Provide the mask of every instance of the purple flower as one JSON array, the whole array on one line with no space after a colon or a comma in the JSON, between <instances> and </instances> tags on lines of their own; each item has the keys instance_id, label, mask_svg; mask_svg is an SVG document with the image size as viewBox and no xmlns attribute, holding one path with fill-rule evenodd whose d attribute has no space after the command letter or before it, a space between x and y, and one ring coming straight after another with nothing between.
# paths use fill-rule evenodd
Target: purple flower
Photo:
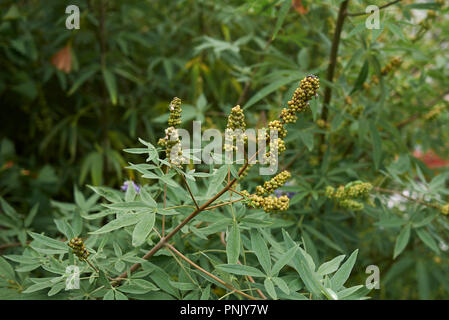
<instances>
[{"instance_id":1,"label":"purple flower","mask_svg":"<svg viewBox=\"0 0 449 320\"><path fill-rule=\"evenodd\" d=\"M121 187L121 190L126 192L130 183L131 183L134 188L134 191L135 189L136 193L139 193L140 192L140 188L137 184L133 183L135 182L131 180L129 181L125 181Z\"/></svg>"},{"instance_id":2,"label":"purple flower","mask_svg":"<svg viewBox=\"0 0 449 320\"><path fill-rule=\"evenodd\" d=\"M298 192L286 192L278 189L274 191L275 196L278 198L284 195L288 195L286 196L290 199ZM283 185L285 186L290 186L293 184L290 182L288 182Z\"/></svg>"}]
</instances>

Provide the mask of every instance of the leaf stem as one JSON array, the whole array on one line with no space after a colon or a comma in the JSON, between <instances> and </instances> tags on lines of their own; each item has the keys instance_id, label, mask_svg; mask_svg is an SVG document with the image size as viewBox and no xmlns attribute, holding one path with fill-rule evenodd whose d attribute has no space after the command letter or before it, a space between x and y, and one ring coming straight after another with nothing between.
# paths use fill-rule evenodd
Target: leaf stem
<instances>
[{"instance_id":1,"label":"leaf stem","mask_svg":"<svg viewBox=\"0 0 449 320\"><path fill-rule=\"evenodd\" d=\"M169 248L169 250L170 250L177 255L182 259L198 270L203 273L210 277L224 286L233 292L237 293L249 299L254 300L258 300L258 299L239 290L235 288L230 284L227 283L209 272L199 266L185 256L170 244L166 243L165 246Z\"/></svg>"}]
</instances>

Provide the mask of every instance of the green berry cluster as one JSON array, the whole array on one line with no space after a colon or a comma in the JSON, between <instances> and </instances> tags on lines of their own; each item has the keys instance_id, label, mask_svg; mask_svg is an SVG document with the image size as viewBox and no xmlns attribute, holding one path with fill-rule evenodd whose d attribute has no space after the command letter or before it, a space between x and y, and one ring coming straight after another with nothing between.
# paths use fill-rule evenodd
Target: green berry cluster
<instances>
[{"instance_id":1,"label":"green berry cluster","mask_svg":"<svg viewBox=\"0 0 449 320\"><path fill-rule=\"evenodd\" d=\"M277 189L285 184L285 183L291 176L290 172L289 172L285 170L280 173L268 181L265 181L263 187L261 186L256 187L256 193L261 196L265 194L270 194L274 192Z\"/></svg>"},{"instance_id":2,"label":"green berry cluster","mask_svg":"<svg viewBox=\"0 0 449 320\"><path fill-rule=\"evenodd\" d=\"M89 253L84 244L82 239L80 238L74 238L69 241L68 246L72 248L73 253L81 260L85 260L88 258L89 254Z\"/></svg>"},{"instance_id":3,"label":"green berry cluster","mask_svg":"<svg viewBox=\"0 0 449 320\"><path fill-rule=\"evenodd\" d=\"M235 129L240 129L244 131L246 127L245 118L243 111L239 105L237 105L231 109L231 112L228 118L227 128L230 129L237 130Z\"/></svg>"},{"instance_id":4,"label":"green berry cluster","mask_svg":"<svg viewBox=\"0 0 449 320\"><path fill-rule=\"evenodd\" d=\"M402 62L403 61L399 58L394 58L381 70L381 74L384 76L388 74L390 72L395 68L399 66Z\"/></svg>"},{"instance_id":5,"label":"green berry cluster","mask_svg":"<svg viewBox=\"0 0 449 320\"><path fill-rule=\"evenodd\" d=\"M181 144L177 130L175 127L171 126L165 130L166 134L164 138L159 138L158 144L166 148L166 156L169 162L177 166L181 166L183 158L182 155L182 151Z\"/></svg>"},{"instance_id":6,"label":"green berry cluster","mask_svg":"<svg viewBox=\"0 0 449 320\"><path fill-rule=\"evenodd\" d=\"M288 103L288 109L283 109L281 113L281 119L282 123L296 122L294 114L298 112L304 111L308 104L308 101L317 94L318 89L320 85L320 82L318 77L314 75L310 75L305 78L301 80L299 86L295 91L292 98Z\"/></svg>"},{"instance_id":7,"label":"green berry cluster","mask_svg":"<svg viewBox=\"0 0 449 320\"><path fill-rule=\"evenodd\" d=\"M316 96L319 88L320 82L318 77L314 75L309 75L300 81L299 86L295 91L292 98L288 103L288 107L282 109L279 120L273 120L268 124L268 128L272 130L277 130L279 136L275 139L270 138L270 130L266 130L263 136L258 136L258 139L266 139L269 150L264 156L264 162L274 166L278 160L278 156L286 149L285 143L282 138L286 136L287 132L285 125L288 123L294 123L297 119L296 112L304 111L308 104L309 100ZM248 204L254 207L262 207L266 212L287 210L289 203L289 198L286 196L276 197L270 196L264 197L263 195L272 193L286 182L292 176L288 171L284 171L263 184L265 185L256 187L256 193L251 195L246 191L241 192L248 198ZM239 116L228 121L228 128L235 126L243 117ZM240 107L234 111L240 112ZM230 120L232 115L231 111Z\"/></svg>"},{"instance_id":8,"label":"green berry cluster","mask_svg":"<svg viewBox=\"0 0 449 320\"><path fill-rule=\"evenodd\" d=\"M176 127L181 124L181 115L182 111L181 106L181 101L178 97L174 97L169 105L169 114L168 125L174 127Z\"/></svg>"},{"instance_id":9,"label":"green berry cluster","mask_svg":"<svg viewBox=\"0 0 449 320\"><path fill-rule=\"evenodd\" d=\"M449 213L449 203L446 204L440 207L440 212L444 215L448 215Z\"/></svg>"},{"instance_id":10,"label":"green berry cluster","mask_svg":"<svg viewBox=\"0 0 449 320\"><path fill-rule=\"evenodd\" d=\"M325 193L327 197L332 199L337 202L338 205L342 207L357 211L357 210L361 210L365 207L362 202L356 200L368 200L369 196L369 193L373 187L370 183L366 183L361 181L355 181L350 183L345 186L340 186L336 189L330 186L327 187Z\"/></svg>"},{"instance_id":11,"label":"green berry cluster","mask_svg":"<svg viewBox=\"0 0 449 320\"><path fill-rule=\"evenodd\" d=\"M283 125L280 120L272 120L268 125L269 129L273 130L277 130L278 134L278 137L283 138L286 136L287 132L287 131Z\"/></svg>"},{"instance_id":12,"label":"green berry cluster","mask_svg":"<svg viewBox=\"0 0 449 320\"><path fill-rule=\"evenodd\" d=\"M246 128L245 117L243 111L239 105L237 105L231 109L231 112L228 119L227 127L225 133L225 140L224 149L227 151L231 151L237 148L239 144L243 145L247 139L246 134L245 136L244 132ZM236 141L236 146L234 146L233 141Z\"/></svg>"},{"instance_id":13,"label":"green berry cluster","mask_svg":"<svg viewBox=\"0 0 449 320\"><path fill-rule=\"evenodd\" d=\"M446 109L446 105L442 104L438 104L434 106L430 111L423 115L423 118L426 120L432 120L436 118Z\"/></svg>"},{"instance_id":14,"label":"green berry cluster","mask_svg":"<svg viewBox=\"0 0 449 320\"><path fill-rule=\"evenodd\" d=\"M268 213L268 212L277 211L285 211L288 209L289 205L289 198L285 195L278 197L270 196L264 198L264 201L262 206L264 211Z\"/></svg>"},{"instance_id":15,"label":"green berry cluster","mask_svg":"<svg viewBox=\"0 0 449 320\"><path fill-rule=\"evenodd\" d=\"M363 210L364 208L364 207L363 203L357 201L352 199L345 199L339 202L339 204L340 207L346 208L350 210L357 211Z\"/></svg>"},{"instance_id":16,"label":"green berry cluster","mask_svg":"<svg viewBox=\"0 0 449 320\"><path fill-rule=\"evenodd\" d=\"M256 194L250 194L245 190L241 192L248 198L248 204L253 207L257 208L261 208L267 213L275 211L286 211L289 206L289 198L285 195L279 197L279 198L272 196L263 197L263 196Z\"/></svg>"},{"instance_id":17,"label":"green berry cluster","mask_svg":"<svg viewBox=\"0 0 449 320\"><path fill-rule=\"evenodd\" d=\"M181 104L181 99L175 96L169 104L169 116L168 123L169 127L165 131L165 137L159 139L158 144L166 149L166 155L168 162L176 166L180 166L183 162L181 142L180 141L178 132L176 128L181 122L181 115L182 111Z\"/></svg>"},{"instance_id":18,"label":"green berry cluster","mask_svg":"<svg viewBox=\"0 0 449 320\"><path fill-rule=\"evenodd\" d=\"M253 166L253 164L248 164L248 165L245 169L240 175L240 179L242 179L247 176L249 172Z\"/></svg>"},{"instance_id":19,"label":"green berry cluster","mask_svg":"<svg viewBox=\"0 0 449 320\"><path fill-rule=\"evenodd\" d=\"M329 123L328 123L323 119L318 119L317 118L316 123L319 128L325 129L329 129L330 127Z\"/></svg>"}]
</instances>

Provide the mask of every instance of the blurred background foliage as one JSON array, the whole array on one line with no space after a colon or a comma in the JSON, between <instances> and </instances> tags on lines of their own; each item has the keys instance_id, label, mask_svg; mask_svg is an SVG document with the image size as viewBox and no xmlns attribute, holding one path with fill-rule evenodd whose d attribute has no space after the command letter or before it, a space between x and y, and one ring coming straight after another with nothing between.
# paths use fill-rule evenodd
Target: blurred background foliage
<instances>
[{"instance_id":1,"label":"blurred background foliage","mask_svg":"<svg viewBox=\"0 0 449 320\"><path fill-rule=\"evenodd\" d=\"M313 72L321 78L320 96L289 131L287 149L281 160L282 166L292 171L294 182L284 190L294 193L290 210L282 217L295 223L293 227L318 243L319 247L311 247L311 255L316 258L360 248L360 265L378 264L382 270L384 289L372 293L377 298L442 298L449 294L448 267L449 257L444 250L412 242L410 251L397 261L391 258L400 223L384 217L398 208L388 208L380 195L375 208L368 207L363 214L331 211L332 202L318 195L326 186L344 184L357 179L400 190L415 190L413 183L431 181L438 174L446 175L448 154L449 32L448 6L441 1L402 1L381 11L381 30L368 30L365 26L366 15L348 16L344 24L333 84L325 80L338 10L343 1L333 0L304 1L251 0L241 1L177 0L171 1L119 0L110 1L4 0L0 2L0 103L1 107L0 146L0 196L25 216L38 203L38 217L29 228L41 232L56 214L50 200L73 202L73 186L87 192L85 184L119 187L127 178L140 182L125 166L139 157L122 153L122 149L136 146L138 136L156 145L166 126L168 104L174 95L183 99L183 126L189 129L192 120L201 120L203 128L224 128L230 108L238 103L245 109L248 128L261 127L276 117L304 76ZM81 13L80 30L65 29L65 7L70 4L78 5ZM434 183L430 194L440 201L447 201L448 188L443 177ZM0 242L26 241L25 228L17 234L1 230ZM443 235L431 228L432 243L447 243L448 223L443 221L437 229L444 229ZM327 85L334 91L324 120L323 115L323 92ZM370 1L350 1L348 12L363 12ZM254 186L263 180L253 172L249 176ZM367 277L360 266L356 279Z\"/></svg>"}]
</instances>

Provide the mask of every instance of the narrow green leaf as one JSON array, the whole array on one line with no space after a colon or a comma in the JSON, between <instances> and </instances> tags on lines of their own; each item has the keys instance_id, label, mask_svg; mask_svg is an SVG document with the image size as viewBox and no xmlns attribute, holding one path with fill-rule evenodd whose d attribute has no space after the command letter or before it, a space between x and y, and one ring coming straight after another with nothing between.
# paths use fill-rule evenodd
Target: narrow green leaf
<instances>
[{"instance_id":1,"label":"narrow green leaf","mask_svg":"<svg viewBox=\"0 0 449 320\"><path fill-rule=\"evenodd\" d=\"M43 235L32 232L28 232L31 237L37 242L41 244L49 247L54 249L67 250L68 246L64 242L53 239Z\"/></svg>"},{"instance_id":2,"label":"narrow green leaf","mask_svg":"<svg viewBox=\"0 0 449 320\"><path fill-rule=\"evenodd\" d=\"M342 287L349 277L355 263L357 257L358 251L358 249L352 253L348 259L334 275L332 278L333 290L337 291Z\"/></svg>"},{"instance_id":3,"label":"narrow green leaf","mask_svg":"<svg viewBox=\"0 0 449 320\"><path fill-rule=\"evenodd\" d=\"M259 262L267 275L272 273L271 272L271 259L269 251L266 243L260 234L259 230L251 229L250 233L251 239L251 243L252 249L255 253L257 257Z\"/></svg>"},{"instance_id":4,"label":"narrow green leaf","mask_svg":"<svg viewBox=\"0 0 449 320\"><path fill-rule=\"evenodd\" d=\"M253 105L271 93L277 90L281 87L285 85L287 85L295 81L297 81L301 79L302 75L301 73L301 76L291 76L282 78L276 81L271 83L259 91L253 96L249 99L247 103L245 104L244 109L246 109Z\"/></svg>"},{"instance_id":5,"label":"narrow green leaf","mask_svg":"<svg viewBox=\"0 0 449 320\"><path fill-rule=\"evenodd\" d=\"M259 270L253 267L237 264L223 264L219 265L214 266L219 270L229 273L240 275L246 275L254 277L265 277L265 274L263 273Z\"/></svg>"},{"instance_id":6,"label":"narrow green leaf","mask_svg":"<svg viewBox=\"0 0 449 320\"><path fill-rule=\"evenodd\" d=\"M273 276L277 276L281 269L292 260L295 255L298 248L297 246L294 246L284 253L276 262L271 272L272 277Z\"/></svg>"},{"instance_id":7,"label":"narrow green leaf","mask_svg":"<svg viewBox=\"0 0 449 320\"><path fill-rule=\"evenodd\" d=\"M324 275L332 273L338 270L338 268L340 265L340 263L344 260L345 256L346 255L340 255L329 261L322 264L318 269L317 273L320 275L324 276Z\"/></svg>"},{"instance_id":8,"label":"narrow green leaf","mask_svg":"<svg viewBox=\"0 0 449 320\"><path fill-rule=\"evenodd\" d=\"M288 286L284 280L278 277L273 277L272 280L284 293L288 295L290 294L290 290Z\"/></svg>"},{"instance_id":9,"label":"narrow green leaf","mask_svg":"<svg viewBox=\"0 0 449 320\"><path fill-rule=\"evenodd\" d=\"M375 124L373 121L370 121L370 129L373 147L373 159L376 170L378 170L380 165L382 146L382 142Z\"/></svg>"},{"instance_id":10,"label":"narrow green leaf","mask_svg":"<svg viewBox=\"0 0 449 320\"><path fill-rule=\"evenodd\" d=\"M266 290L271 297L276 300L277 298L276 290L275 290L273 282L268 278L267 277L264 281L264 285Z\"/></svg>"},{"instance_id":11,"label":"narrow green leaf","mask_svg":"<svg viewBox=\"0 0 449 320\"><path fill-rule=\"evenodd\" d=\"M146 204L150 207L155 208L153 207L157 207L157 203L156 202L148 191L145 190L145 188L141 188L140 191L140 196L143 202Z\"/></svg>"},{"instance_id":12,"label":"narrow green leaf","mask_svg":"<svg viewBox=\"0 0 449 320\"><path fill-rule=\"evenodd\" d=\"M99 229L89 233L92 234L101 234L105 233L128 226L135 224L140 220L140 214L122 214L120 217L108 223Z\"/></svg>"},{"instance_id":13,"label":"narrow green leaf","mask_svg":"<svg viewBox=\"0 0 449 320\"><path fill-rule=\"evenodd\" d=\"M115 76L112 72L106 69L103 69L102 72L106 87L109 93L110 98L113 105L116 105L117 101L117 88Z\"/></svg>"},{"instance_id":14,"label":"narrow green leaf","mask_svg":"<svg viewBox=\"0 0 449 320\"><path fill-rule=\"evenodd\" d=\"M2 257L0 255L0 278L3 278L7 280L15 280L15 274L14 270L10 264Z\"/></svg>"},{"instance_id":15,"label":"narrow green leaf","mask_svg":"<svg viewBox=\"0 0 449 320\"><path fill-rule=\"evenodd\" d=\"M39 203L36 203L32 208L28 214L24 222L24 226L27 227L29 227L33 221L38 211L39 205Z\"/></svg>"},{"instance_id":16,"label":"narrow green leaf","mask_svg":"<svg viewBox=\"0 0 449 320\"><path fill-rule=\"evenodd\" d=\"M394 251L393 259L400 255L400 254L405 248L409 241L410 235L411 226L412 225L408 224L402 228L396 240Z\"/></svg>"},{"instance_id":17,"label":"narrow green leaf","mask_svg":"<svg viewBox=\"0 0 449 320\"><path fill-rule=\"evenodd\" d=\"M353 88L350 94L350 95L356 91L362 88L363 84L367 78L369 71L369 65L368 60L366 60L363 65L357 78Z\"/></svg>"},{"instance_id":18,"label":"narrow green leaf","mask_svg":"<svg viewBox=\"0 0 449 320\"><path fill-rule=\"evenodd\" d=\"M137 223L133 231L132 238L132 242L133 246L139 246L144 243L146 239L152 230L155 220L155 213L153 212L149 212L151 213L146 213L142 216L141 220Z\"/></svg>"},{"instance_id":19,"label":"narrow green leaf","mask_svg":"<svg viewBox=\"0 0 449 320\"><path fill-rule=\"evenodd\" d=\"M240 233L238 225L236 221L234 220L230 230L229 235L227 240L226 251L228 264L237 264L238 258L240 254Z\"/></svg>"},{"instance_id":20,"label":"narrow green leaf","mask_svg":"<svg viewBox=\"0 0 449 320\"><path fill-rule=\"evenodd\" d=\"M289 0L284 0L284 1L279 11L278 18L276 22L275 27L273 33L272 40L274 40L282 25L288 12L290 7L291 7L291 1Z\"/></svg>"},{"instance_id":21,"label":"narrow green leaf","mask_svg":"<svg viewBox=\"0 0 449 320\"><path fill-rule=\"evenodd\" d=\"M437 244L435 240L427 230L424 229L426 228L418 228L420 229L415 229L415 230L419 237L427 247L428 247L436 253L438 254L441 252L440 251Z\"/></svg>"},{"instance_id":22,"label":"narrow green leaf","mask_svg":"<svg viewBox=\"0 0 449 320\"><path fill-rule=\"evenodd\" d=\"M73 94L80 86L95 74L98 70L98 68L93 68L83 73L74 83L72 87L68 92L67 95L69 96Z\"/></svg>"}]
</instances>

